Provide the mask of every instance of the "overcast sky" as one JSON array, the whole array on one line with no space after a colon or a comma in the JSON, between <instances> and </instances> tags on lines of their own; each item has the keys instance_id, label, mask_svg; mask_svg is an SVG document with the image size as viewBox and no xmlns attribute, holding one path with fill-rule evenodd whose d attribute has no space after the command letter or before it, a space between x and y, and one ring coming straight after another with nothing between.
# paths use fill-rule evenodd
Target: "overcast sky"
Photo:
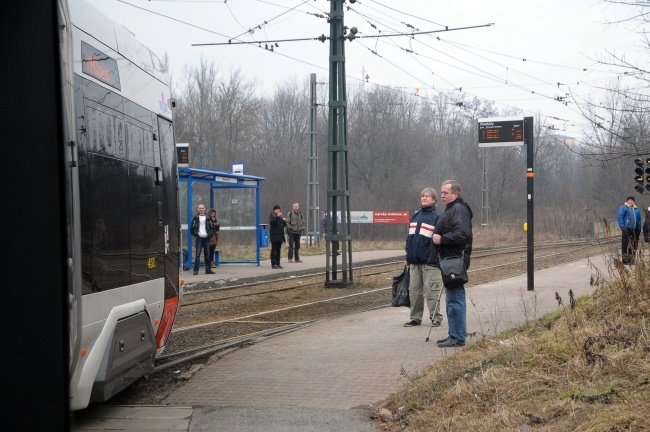
<instances>
[{"instance_id":1,"label":"overcast sky","mask_svg":"<svg viewBox=\"0 0 650 432\"><path fill-rule=\"evenodd\" d=\"M555 100L571 93L581 98L599 99L604 95L593 86L622 79L620 72L597 64L596 60L608 51L626 55L632 61L645 62L644 53L630 23L611 24L634 14L633 8L611 5L599 0L456 0L359 0L354 3L346 2L345 26L358 28L360 39L346 43L346 70L348 87L361 86L371 89L377 85L394 88L425 101L442 90L492 101L501 109L521 108L524 116L541 115L543 122L570 136L579 137L586 124L577 113L577 106L571 102L567 105ZM258 81L260 92L271 94L275 87L287 81L308 81L310 73L316 73L318 82L327 83L329 43L315 40L280 42L273 52L263 49L271 40L314 39L322 34L329 36L329 25L323 16L330 10L330 1L323 0L89 0L99 9L134 33L136 37L161 57L167 52L175 86L179 91L183 83L185 68L197 65L201 58L214 64L225 74L238 67L248 79ZM448 31L414 36L364 38L368 36L441 30L447 26ZM251 45L192 46L204 43L223 43L229 41L256 41ZM460 30L453 29L487 25L491 26Z\"/></svg>"}]
</instances>

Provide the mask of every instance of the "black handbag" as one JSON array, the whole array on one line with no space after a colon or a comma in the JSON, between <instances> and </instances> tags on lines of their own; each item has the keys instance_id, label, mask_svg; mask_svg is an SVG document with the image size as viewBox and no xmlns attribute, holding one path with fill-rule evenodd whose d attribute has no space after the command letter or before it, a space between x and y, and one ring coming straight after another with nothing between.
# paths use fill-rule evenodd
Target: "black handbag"
<instances>
[{"instance_id":1,"label":"black handbag","mask_svg":"<svg viewBox=\"0 0 650 432\"><path fill-rule=\"evenodd\" d=\"M444 286L449 289L457 288L464 285L469 281L468 276L464 261L464 252L460 257L448 257L444 259L440 258L440 254L438 252L439 260L439 265Z\"/></svg>"},{"instance_id":2,"label":"black handbag","mask_svg":"<svg viewBox=\"0 0 650 432\"><path fill-rule=\"evenodd\" d=\"M392 290L392 300L391 305L394 307L399 307L401 306L410 307L409 289L409 283L410 279L409 270L405 265L403 272L398 275L393 277Z\"/></svg>"}]
</instances>

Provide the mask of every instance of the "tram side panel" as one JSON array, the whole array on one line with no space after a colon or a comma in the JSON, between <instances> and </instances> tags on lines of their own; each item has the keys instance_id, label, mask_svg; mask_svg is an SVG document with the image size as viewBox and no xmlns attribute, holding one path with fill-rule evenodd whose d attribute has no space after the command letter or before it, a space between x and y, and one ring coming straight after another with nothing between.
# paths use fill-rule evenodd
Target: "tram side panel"
<instances>
[{"instance_id":1,"label":"tram side panel","mask_svg":"<svg viewBox=\"0 0 650 432\"><path fill-rule=\"evenodd\" d=\"M106 400L152 370L155 356L164 349L178 305L179 285L178 263L179 239L177 180L171 113L162 102L169 99L169 90L166 85L88 34L77 30L74 34L76 131L78 144L82 285L81 342L71 380L71 409L84 409L89 402ZM112 75L97 75L108 79L103 82L85 74L82 64L84 51L102 53L96 57L109 62ZM129 94L133 94L136 101L129 99ZM132 50L137 44L133 42L129 46ZM100 28L87 23L88 28Z\"/></svg>"}]
</instances>

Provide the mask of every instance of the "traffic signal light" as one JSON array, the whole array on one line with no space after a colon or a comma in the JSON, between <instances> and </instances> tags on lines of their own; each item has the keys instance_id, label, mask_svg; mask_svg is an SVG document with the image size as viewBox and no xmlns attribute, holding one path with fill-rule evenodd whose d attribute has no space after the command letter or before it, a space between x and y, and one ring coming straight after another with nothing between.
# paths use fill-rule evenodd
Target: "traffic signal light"
<instances>
[{"instance_id":1,"label":"traffic signal light","mask_svg":"<svg viewBox=\"0 0 650 432\"><path fill-rule=\"evenodd\" d=\"M636 184L634 187L635 191L641 194L645 191L650 192L650 158L640 159L642 158L636 158L634 162L635 164L635 175L634 180Z\"/></svg>"}]
</instances>

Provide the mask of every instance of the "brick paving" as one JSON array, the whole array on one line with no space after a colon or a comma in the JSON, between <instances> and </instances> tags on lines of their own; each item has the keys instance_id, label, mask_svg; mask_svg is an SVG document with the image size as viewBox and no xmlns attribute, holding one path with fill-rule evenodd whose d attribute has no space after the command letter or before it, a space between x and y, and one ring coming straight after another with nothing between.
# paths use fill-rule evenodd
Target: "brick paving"
<instances>
[{"instance_id":1,"label":"brick paving","mask_svg":"<svg viewBox=\"0 0 650 432\"><path fill-rule=\"evenodd\" d=\"M348 409L377 403L398 390L407 378L437 360L453 353L460 348L442 349L435 346L435 340L446 336L446 319L442 326L432 330L429 342L425 342L429 328L425 325L408 328L403 327L409 316L409 309L387 307L363 313L316 323L304 329L260 341L253 345L236 351L201 370L163 402L168 405L213 406L288 406ZM527 317L531 320L558 308L554 293L558 291L567 305L569 288L578 296L591 292L590 279L594 272L592 264L601 270L605 268L604 257L596 257L535 272L535 292L526 291L527 278L525 274L498 282L467 287L467 307L468 332L491 335L523 323Z\"/></svg>"}]
</instances>

